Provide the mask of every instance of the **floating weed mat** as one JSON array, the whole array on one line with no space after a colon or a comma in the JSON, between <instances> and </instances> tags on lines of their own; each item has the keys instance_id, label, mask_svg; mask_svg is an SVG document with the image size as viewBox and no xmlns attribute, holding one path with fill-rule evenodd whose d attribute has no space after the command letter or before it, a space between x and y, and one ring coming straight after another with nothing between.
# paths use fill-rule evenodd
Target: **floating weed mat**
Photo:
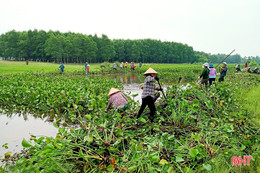
<instances>
[{"instance_id":1,"label":"floating weed mat","mask_svg":"<svg viewBox=\"0 0 260 173\"><path fill-rule=\"evenodd\" d=\"M56 76L51 78L46 74L23 74L1 79L1 96L5 96L0 98L5 107L11 107L15 103L15 109L30 106L36 110L42 110L35 104L30 102L39 95L38 102L46 106L48 111L57 110L58 117L66 113L68 118L78 123L80 128L70 128L58 127L58 123L54 123L55 127L59 128L59 132L55 138L45 137L38 138L33 135L30 140L23 139L22 144L27 151L19 157L11 156L5 159L4 163L10 163L1 167L2 171L18 172L171 172L254 172L259 172L259 127L255 125L250 116L239 104L240 100L236 94L238 87L222 83L208 90L202 90L191 84L192 88L185 90L180 90L175 84L167 89L168 99L162 102L167 102L167 106L157 105L157 114L154 123L150 123L147 116L143 115L138 120L134 116L139 106L133 100L129 100L129 109L122 115L111 110L108 114L104 110L107 103L107 92L112 85L121 86L115 82L96 79L86 79L73 76ZM231 157L236 156L249 156L253 157L250 166L232 166ZM24 94L26 91L32 94L31 87L41 91L31 97ZM67 109L60 106L68 96L73 102L66 101ZM15 85L7 90L7 84ZM76 116L75 107L80 116ZM71 102L78 106L71 107ZM2 92L3 87L6 92Z\"/></svg>"},{"instance_id":2,"label":"floating weed mat","mask_svg":"<svg viewBox=\"0 0 260 173\"><path fill-rule=\"evenodd\" d=\"M111 87L117 87L122 88L122 85L116 82L111 80L86 78L84 75L75 75L72 73L64 74L64 75L57 73L25 73L21 74L16 74L1 76L0 81L0 102L1 108L7 112L13 111L14 112L28 112L40 114L41 113L46 113L54 115L59 118L66 118L74 121L79 116L83 116L90 113L100 111L98 110L106 107L106 103L107 93Z\"/></svg>"}]
</instances>

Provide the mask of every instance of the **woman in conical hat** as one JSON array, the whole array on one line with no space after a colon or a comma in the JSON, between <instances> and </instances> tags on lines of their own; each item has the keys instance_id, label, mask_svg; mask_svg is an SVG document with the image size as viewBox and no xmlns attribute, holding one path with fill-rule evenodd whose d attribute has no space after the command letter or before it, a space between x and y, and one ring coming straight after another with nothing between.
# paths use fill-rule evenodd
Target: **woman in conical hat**
<instances>
[{"instance_id":1,"label":"woman in conical hat","mask_svg":"<svg viewBox=\"0 0 260 173\"><path fill-rule=\"evenodd\" d=\"M105 111L108 112L109 108L113 105L114 105L114 107L117 111L121 113L121 112L125 111L126 107L127 109L128 104L128 100L124 94L119 90L115 88L111 88L109 92L108 97L110 97L109 100L108 105Z\"/></svg>"},{"instance_id":2,"label":"woman in conical hat","mask_svg":"<svg viewBox=\"0 0 260 173\"><path fill-rule=\"evenodd\" d=\"M154 76L158 74L154 69L150 68L144 73L144 75L153 74L154 74Z\"/></svg>"},{"instance_id":3,"label":"woman in conical hat","mask_svg":"<svg viewBox=\"0 0 260 173\"><path fill-rule=\"evenodd\" d=\"M141 115L147 104L150 110L150 116L149 118L152 123L154 119L154 115L156 110L154 103L154 97L155 99L154 91L157 90L162 90L157 87L156 86L154 76L158 74L154 69L150 68L143 74L146 76L143 87L143 92L141 97L142 99L142 104L137 116L138 119Z\"/></svg>"},{"instance_id":4,"label":"woman in conical hat","mask_svg":"<svg viewBox=\"0 0 260 173\"><path fill-rule=\"evenodd\" d=\"M118 92L122 92L121 91L115 88L111 88L109 92L108 97L109 97L114 94Z\"/></svg>"}]
</instances>

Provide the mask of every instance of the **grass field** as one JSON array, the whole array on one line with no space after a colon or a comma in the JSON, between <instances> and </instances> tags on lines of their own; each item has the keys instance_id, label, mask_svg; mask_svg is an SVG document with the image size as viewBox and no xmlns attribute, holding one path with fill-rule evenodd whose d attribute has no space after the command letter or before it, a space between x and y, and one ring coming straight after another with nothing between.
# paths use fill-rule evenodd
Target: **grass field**
<instances>
[{"instance_id":1,"label":"grass field","mask_svg":"<svg viewBox=\"0 0 260 173\"><path fill-rule=\"evenodd\" d=\"M257 86L251 89L247 92L244 93L245 99L248 101L246 102L245 103L245 108L248 109L248 110L253 117L257 123L258 124L260 125L260 86Z\"/></svg>"},{"instance_id":2,"label":"grass field","mask_svg":"<svg viewBox=\"0 0 260 173\"><path fill-rule=\"evenodd\" d=\"M20 62L18 61L6 61L0 60L0 74L7 74L19 72L35 71L46 72L55 72L59 71L58 68L60 64L51 63L37 62L29 62L29 66L28 64L27 66L25 61ZM65 72L78 71L84 71L85 67L84 68L84 64L64 64L65 66ZM93 71L99 71L100 69L100 64L90 64L90 70Z\"/></svg>"},{"instance_id":3,"label":"grass field","mask_svg":"<svg viewBox=\"0 0 260 173\"><path fill-rule=\"evenodd\" d=\"M0 60L0 74L4 74L20 72L34 71L45 72L54 72L59 71L58 68L60 64L53 63L39 62L29 62L29 66L28 64L27 66L25 61L8 61ZM143 68L145 69L149 67L155 68L160 70L161 69L167 69L171 68L176 69L187 69L187 71L190 67L189 64L143 64ZM64 64L65 68L65 72L78 71L84 71L85 67L84 68L84 64ZM101 70L100 65L102 64L98 63L100 64L90 64L90 71L99 71ZM201 70L201 65L190 65L194 68L198 68L200 72ZM137 63L136 65L138 66L136 69L140 69ZM110 67L112 70L112 66L110 63ZM130 64L129 63L128 68L130 68Z\"/></svg>"}]
</instances>

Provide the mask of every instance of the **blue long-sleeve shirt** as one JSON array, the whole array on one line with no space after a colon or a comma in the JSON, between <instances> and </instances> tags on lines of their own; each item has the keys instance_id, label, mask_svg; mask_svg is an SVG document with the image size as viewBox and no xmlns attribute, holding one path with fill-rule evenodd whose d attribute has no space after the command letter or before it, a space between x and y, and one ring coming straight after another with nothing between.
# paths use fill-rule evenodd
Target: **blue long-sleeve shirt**
<instances>
[{"instance_id":1,"label":"blue long-sleeve shirt","mask_svg":"<svg viewBox=\"0 0 260 173\"><path fill-rule=\"evenodd\" d=\"M221 72L221 76L224 76L222 77L226 76L226 75L228 68L227 67L224 67Z\"/></svg>"}]
</instances>

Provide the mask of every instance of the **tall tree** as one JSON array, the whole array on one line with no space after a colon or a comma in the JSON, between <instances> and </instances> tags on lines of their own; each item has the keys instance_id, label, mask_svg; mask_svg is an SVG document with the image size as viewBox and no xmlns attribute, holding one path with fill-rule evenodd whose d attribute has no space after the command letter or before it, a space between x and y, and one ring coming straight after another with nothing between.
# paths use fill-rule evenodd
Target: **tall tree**
<instances>
[{"instance_id":1,"label":"tall tree","mask_svg":"<svg viewBox=\"0 0 260 173\"><path fill-rule=\"evenodd\" d=\"M100 40L99 38L96 43L97 43L98 47L98 52L97 57L102 61L107 61L109 62L115 55L115 49L113 43L107 36L103 34Z\"/></svg>"},{"instance_id":2,"label":"tall tree","mask_svg":"<svg viewBox=\"0 0 260 173\"><path fill-rule=\"evenodd\" d=\"M64 52L63 47L62 38L58 36L56 36L53 34L51 34L49 38L47 40L45 44L45 51L46 55L51 56L55 62L61 62L62 60L63 54L63 50Z\"/></svg>"},{"instance_id":3,"label":"tall tree","mask_svg":"<svg viewBox=\"0 0 260 173\"><path fill-rule=\"evenodd\" d=\"M28 56L27 53L28 46L27 42L28 38L28 33L26 32L20 32L19 35L19 39L17 43L18 55L19 59L22 60L26 60Z\"/></svg>"},{"instance_id":4,"label":"tall tree","mask_svg":"<svg viewBox=\"0 0 260 173\"><path fill-rule=\"evenodd\" d=\"M18 43L19 39L19 33L14 30L11 31L7 33L6 32L5 43L5 53L7 57L13 58L17 58L19 55L19 51L17 43Z\"/></svg>"},{"instance_id":5,"label":"tall tree","mask_svg":"<svg viewBox=\"0 0 260 173\"><path fill-rule=\"evenodd\" d=\"M117 60L121 62L122 61L126 61L125 58L125 53L124 40L113 40L113 42L115 50L115 55L113 59L113 61Z\"/></svg>"}]
</instances>

